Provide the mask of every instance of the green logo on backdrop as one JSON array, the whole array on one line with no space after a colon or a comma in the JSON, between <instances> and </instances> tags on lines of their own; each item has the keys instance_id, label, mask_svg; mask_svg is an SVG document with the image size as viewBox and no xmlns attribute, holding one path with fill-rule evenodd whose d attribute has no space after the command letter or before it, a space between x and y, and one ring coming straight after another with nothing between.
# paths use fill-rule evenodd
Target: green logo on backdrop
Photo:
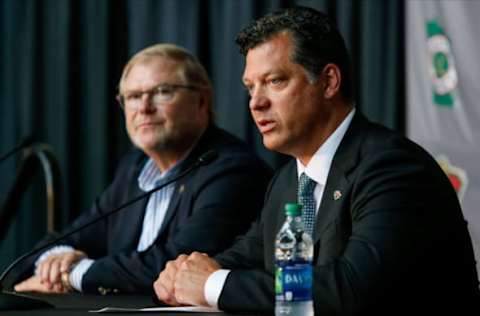
<instances>
[{"instance_id":1,"label":"green logo on backdrop","mask_svg":"<svg viewBox=\"0 0 480 316\"><path fill-rule=\"evenodd\" d=\"M457 85L458 79L453 58L451 51L450 43L443 30L436 20L429 20L426 24L428 39L427 43L429 52L430 62L429 67L433 88L433 100L437 105L453 107L454 103L454 97L452 93Z\"/></svg>"}]
</instances>

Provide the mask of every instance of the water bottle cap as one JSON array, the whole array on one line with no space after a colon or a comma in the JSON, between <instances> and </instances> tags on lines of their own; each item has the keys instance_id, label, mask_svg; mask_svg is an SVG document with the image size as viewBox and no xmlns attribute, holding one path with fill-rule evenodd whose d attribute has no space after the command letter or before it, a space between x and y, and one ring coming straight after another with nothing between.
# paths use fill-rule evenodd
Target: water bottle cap
<instances>
[{"instance_id":1,"label":"water bottle cap","mask_svg":"<svg viewBox=\"0 0 480 316\"><path fill-rule=\"evenodd\" d=\"M284 208L285 210L285 214L291 216L300 216L302 213L302 205L295 203L286 203Z\"/></svg>"}]
</instances>

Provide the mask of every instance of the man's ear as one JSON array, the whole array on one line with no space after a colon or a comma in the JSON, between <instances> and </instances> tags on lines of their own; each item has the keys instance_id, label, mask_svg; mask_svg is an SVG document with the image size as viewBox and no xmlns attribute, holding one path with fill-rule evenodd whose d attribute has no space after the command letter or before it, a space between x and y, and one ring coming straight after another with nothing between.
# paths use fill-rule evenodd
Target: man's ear
<instances>
[{"instance_id":1,"label":"man's ear","mask_svg":"<svg viewBox=\"0 0 480 316\"><path fill-rule=\"evenodd\" d=\"M339 93L340 89L341 81L341 75L340 70L337 65L330 63L324 67L321 75L321 79L323 83L322 88L323 86L324 97L329 100Z\"/></svg>"}]
</instances>

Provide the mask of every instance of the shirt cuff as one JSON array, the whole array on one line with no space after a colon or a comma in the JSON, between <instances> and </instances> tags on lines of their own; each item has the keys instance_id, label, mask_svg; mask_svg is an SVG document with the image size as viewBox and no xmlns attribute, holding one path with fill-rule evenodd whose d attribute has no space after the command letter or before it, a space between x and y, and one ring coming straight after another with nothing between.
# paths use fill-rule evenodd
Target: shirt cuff
<instances>
[{"instance_id":1,"label":"shirt cuff","mask_svg":"<svg viewBox=\"0 0 480 316\"><path fill-rule=\"evenodd\" d=\"M227 277L231 270L224 269L220 269L212 273L208 278L205 284L204 289L204 295L207 302L210 306L218 309L218 301Z\"/></svg>"},{"instance_id":2,"label":"shirt cuff","mask_svg":"<svg viewBox=\"0 0 480 316\"><path fill-rule=\"evenodd\" d=\"M67 245L60 245L51 248L48 250L42 253L42 254L35 262L35 274L37 274L37 269L36 269L41 262L45 260L48 256L53 255L69 252L76 250L72 247Z\"/></svg>"},{"instance_id":3,"label":"shirt cuff","mask_svg":"<svg viewBox=\"0 0 480 316\"><path fill-rule=\"evenodd\" d=\"M94 260L86 258L84 258L78 262L70 272L69 276L69 280L72 287L76 290L80 292L82 292L82 282L84 274L85 274L94 262Z\"/></svg>"}]
</instances>

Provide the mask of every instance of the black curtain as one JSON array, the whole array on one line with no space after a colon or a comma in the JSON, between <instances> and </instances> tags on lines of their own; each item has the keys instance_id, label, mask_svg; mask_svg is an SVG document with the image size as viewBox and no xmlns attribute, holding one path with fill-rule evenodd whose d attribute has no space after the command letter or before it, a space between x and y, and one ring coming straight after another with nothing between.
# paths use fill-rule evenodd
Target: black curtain
<instances>
[{"instance_id":1,"label":"black curtain","mask_svg":"<svg viewBox=\"0 0 480 316\"><path fill-rule=\"evenodd\" d=\"M0 154L14 147L25 136L34 135L38 140L50 144L59 160L63 183L62 208L60 223L61 228L81 211L89 207L96 196L101 193L112 178L118 158L130 145L124 126L123 115L114 98L121 69L130 56L144 47L159 42L171 42L185 47L197 55L210 74L215 90L215 108L217 124L245 140L273 167L278 167L287 157L267 151L264 147L248 111L248 99L241 83L244 61L234 43L235 34L252 20L274 10L294 5L310 6L327 12L335 19L350 48L356 72L357 107L371 119L403 132L404 114L403 2L395 0L312 0L308 1L252 0L0 0ZM45 232L45 203L43 181L39 175L22 200L21 207L4 240L0 241L0 268L32 246ZM19 155L0 164L0 201L4 200L15 176Z\"/></svg>"}]
</instances>

